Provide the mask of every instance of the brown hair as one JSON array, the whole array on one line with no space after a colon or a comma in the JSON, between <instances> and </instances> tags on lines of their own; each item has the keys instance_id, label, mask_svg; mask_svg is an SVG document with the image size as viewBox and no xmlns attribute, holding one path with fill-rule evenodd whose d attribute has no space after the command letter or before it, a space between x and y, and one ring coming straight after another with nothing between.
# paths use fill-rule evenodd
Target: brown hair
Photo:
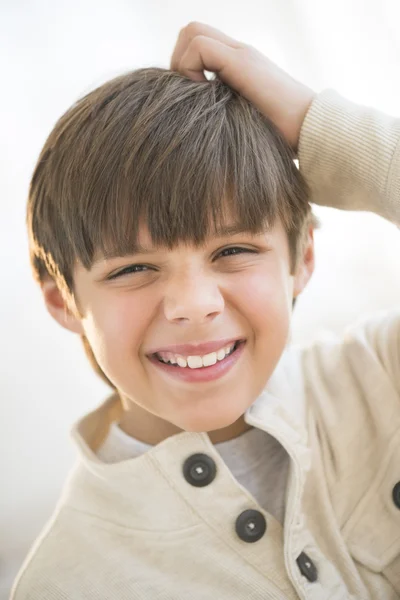
<instances>
[{"instance_id":1,"label":"brown hair","mask_svg":"<svg viewBox=\"0 0 400 600\"><path fill-rule=\"evenodd\" d=\"M207 82L195 82L173 71L159 68L144 68L116 77L79 99L56 123L41 152L31 180L27 209L27 223L31 266L35 278L39 283L49 276L53 278L65 299L74 299L74 267L78 261L89 271L95 254L124 256L135 251L139 221L145 220L153 243L171 248L179 242L200 244L224 222L224 206L247 231L258 233L273 226L277 219L281 220L287 232L291 259L291 274L295 270L310 222L319 226L308 201L309 191L302 175L294 163L293 153L272 122L243 97L217 78ZM94 369L111 387L115 387L99 367L86 337L81 335L85 350Z\"/></svg>"}]
</instances>

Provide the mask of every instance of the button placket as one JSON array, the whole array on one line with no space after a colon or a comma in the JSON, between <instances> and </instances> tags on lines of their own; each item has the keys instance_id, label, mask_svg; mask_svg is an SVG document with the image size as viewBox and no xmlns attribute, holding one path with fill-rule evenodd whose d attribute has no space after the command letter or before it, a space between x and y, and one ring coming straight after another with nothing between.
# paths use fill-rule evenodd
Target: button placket
<instances>
[{"instance_id":1,"label":"button placket","mask_svg":"<svg viewBox=\"0 0 400 600\"><path fill-rule=\"evenodd\" d=\"M289 597L286 593L292 593L293 585L288 579L285 567L282 526L274 518L269 519L257 502L237 481L205 434L187 434L176 436L178 444L182 448L180 465L176 460L177 447L174 448L174 461L171 468L171 461L166 460L165 453L160 452L160 465L167 479L192 509L194 517L210 536L216 536L221 540L229 541L231 547L237 546L244 560L264 574L265 578L276 588L276 596L284 598ZM250 507L264 515L268 525L267 535L263 534L258 543L244 543L237 534L235 527L239 516ZM194 456L209 457L215 463L216 475L211 484L200 488L193 485L191 475L187 479L190 464L194 467ZM253 540L262 530L257 531L255 522L249 521L246 535L253 535ZM200 471L194 468L197 475L202 475L203 468L200 463Z\"/></svg>"},{"instance_id":2,"label":"button placket","mask_svg":"<svg viewBox=\"0 0 400 600\"><path fill-rule=\"evenodd\" d=\"M183 467L183 473L186 481L193 486L198 487L203 487L208 485L215 479L217 471L215 461L209 456L203 453L196 453L185 460ZM244 511L237 517L235 525L236 532L239 538L248 543L254 543L263 537L267 528L267 524L264 516L259 510L249 509Z\"/></svg>"}]
</instances>

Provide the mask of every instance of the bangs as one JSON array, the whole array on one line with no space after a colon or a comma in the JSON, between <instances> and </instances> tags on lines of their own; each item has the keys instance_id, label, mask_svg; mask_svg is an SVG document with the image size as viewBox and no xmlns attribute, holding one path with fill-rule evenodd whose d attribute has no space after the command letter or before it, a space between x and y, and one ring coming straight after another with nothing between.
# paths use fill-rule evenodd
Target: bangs
<instances>
[{"instance_id":1,"label":"bangs","mask_svg":"<svg viewBox=\"0 0 400 600\"><path fill-rule=\"evenodd\" d=\"M69 286L72 282L71 264L78 260L89 271L97 254L102 257L125 256L138 251L139 225L145 223L154 246L171 249L179 243L201 245L210 236L216 235L229 219L244 231L256 234L271 229L279 218L286 230L300 229L309 209L307 187L293 160L293 153L272 123L244 98L218 79L206 82L194 82L172 71L154 68L137 70L110 81L81 99L60 119L46 144L46 150L33 176L31 192L39 197L31 230L41 228L41 243L37 252L49 267L59 267ZM54 233L63 231L55 250Z\"/></svg>"},{"instance_id":2,"label":"bangs","mask_svg":"<svg viewBox=\"0 0 400 600\"><path fill-rule=\"evenodd\" d=\"M113 173L112 177L96 177L96 185L82 195L81 239L74 237L78 242L79 255L87 260L87 266L94 251L105 257L122 256L139 251L138 238L141 225L146 226L153 246L171 249L179 243L198 245L204 244L207 237L226 233L226 223L233 224L232 232L239 230L258 233L273 226L278 215L283 195L282 191L271 186L271 178L253 161L246 173L239 167L241 163L248 165L248 146L238 149L230 146L230 135L219 135L214 131L214 140L211 136L203 136L201 143L191 135L191 139L181 143L159 162L156 158L160 154L159 141L154 137L151 149L142 149L148 156L146 161L142 160L139 169L134 155L111 170L109 165L105 165L103 172Z\"/></svg>"}]
</instances>

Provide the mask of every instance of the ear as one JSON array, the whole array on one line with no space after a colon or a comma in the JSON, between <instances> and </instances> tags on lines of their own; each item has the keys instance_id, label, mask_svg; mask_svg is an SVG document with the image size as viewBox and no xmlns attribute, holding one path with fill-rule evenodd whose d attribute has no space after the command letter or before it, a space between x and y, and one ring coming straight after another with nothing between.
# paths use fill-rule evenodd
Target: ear
<instances>
[{"instance_id":1,"label":"ear","mask_svg":"<svg viewBox=\"0 0 400 600\"><path fill-rule=\"evenodd\" d=\"M51 316L64 328L75 333L84 334L84 330L79 316L72 311L53 279L49 275L41 283L41 287L46 307Z\"/></svg>"},{"instance_id":2,"label":"ear","mask_svg":"<svg viewBox=\"0 0 400 600\"><path fill-rule=\"evenodd\" d=\"M307 239L304 247L302 256L299 261L298 267L294 278L293 297L296 298L304 289L308 283L314 271L315 265L314 240L314 228L311 224L308 230Z\"/></svg>"}]
</instances>

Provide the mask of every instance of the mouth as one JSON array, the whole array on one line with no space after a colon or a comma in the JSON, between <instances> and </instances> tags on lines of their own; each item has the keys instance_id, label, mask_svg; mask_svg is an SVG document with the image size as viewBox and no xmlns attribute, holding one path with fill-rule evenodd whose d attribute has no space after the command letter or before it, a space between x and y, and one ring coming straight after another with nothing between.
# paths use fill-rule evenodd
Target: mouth
<instances>
[{"instance_id":1,"label":"mouth","mask_svg":"<svg viewBox=\"0 0 400 600\"><path fill-rule=\"evenodd\" d=\"M238 362L244 351L246 344L246 340L241 339L232 343L231 347L224 349L224 357L221 352L218 358L218 352L201 357L185 357L183 361L178 361L179 356L170 356L170 360L166 360L166 356L161 357L156 353L149 355L148 358L152 364L156 367L159 372L165 373L168 377L194 383L209 382L220 378L231 370ZM204 365L202 361L212 363Z\"/></svg>"},{"instance_id":2,"label":"mouth","mask_svg":"<svg viewBox=\"0 0 400 600\"><path fill-rule=\"evenodd\" d=\"M204 369L208 368L219 362L223 362L228 357L232 355L238 348L240 344L244 344L246 340L237 340L233 343L230 346L202 357L202 364L200 364L200 360L190 360L193 359L198 359L201 357L188 356L184 357L178 355L172 356L172 352L167 354L171 355L168 358L160 356L157 352L152 355L153 358L164 364L170 365L176 368L197 369L199 368ZM204 360L208 358L208 360Z\"/></svg>"}]
</instances>

